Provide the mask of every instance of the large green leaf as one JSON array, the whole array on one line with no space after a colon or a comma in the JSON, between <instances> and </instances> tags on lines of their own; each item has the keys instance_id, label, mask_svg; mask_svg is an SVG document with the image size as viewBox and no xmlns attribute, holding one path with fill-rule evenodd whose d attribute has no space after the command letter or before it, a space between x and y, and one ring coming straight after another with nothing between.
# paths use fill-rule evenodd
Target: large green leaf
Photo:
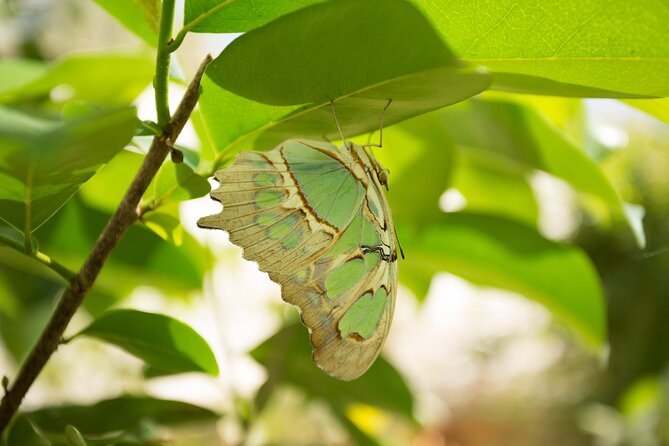
<instances>
[{"instance_id":1,"label":"large green leaf","mask_svg":"<svg viewBox=\"0 0 669 446\"><path fill-rule=\"evenodd\" d=\"M159 25L160 7L160 0L92 0L96 3L119 21L125 27L140 37L149 44L155 47L157 44L157 40Z\"/></svg>"},{"instance_id":2,"label":"large green leaf","mask_svg":"<svg viewBox=\"0 0 669 446\"><path fill-rule=\"evenodd\" d=\"M67 121L46 121L0 106L0 185L0 218L25 233L30 233L51 217L76 191L86 181L130 140L137 124L134 108L128 108L102 113L86 118Z\"/></svg>"},{"instance_id":3,"label":"large green leaf","mask_svg":"<svg viewBox=\"0 0 669 446\"><path fill-rule=\"evenodd\" d=\"M88 54L82 53L68 55L47 66L31 68L32 73L12 82L12 88L0 87L0 103L11 103L28 100L49 98L55 102L63 102L73 99L108 105L126 105L133 101L150 83L153 75L153 60L149 54L96 53ZM3 73L27 72L26 63L10 59L0 61L0 79L4 78Z\"/></svg>"},{"instance_id":4,"label":"large green leaf","mask_svg":"<svg viewBox=\"0 0 669 446\"><path fill-rule=\"evenodd\" d=\"M441 221L414 233L398 228L407 253L407 262L430 271L441 270L451 272L475 283L514 291L543 304L575 330L591 345L601 346L606 336L604 305L602 291L596 271L586 256L580 249L553 242L543 238L533 228L502 217L461 213L443 214Z\"/></svg>"},{"instance_id":5,"label":"large green leaf","mask_svg":"<svg viewBox=\"0 0 669 446\"><path fill-rule=\"evenodd\" d=\"M409 4L400 0L372 0L364 2L342 0L337 2L320 3L297 11L247 33L231 44L208 68L201 100L203 121L216 150L229 156L244 148L266 149L288 138L300 137L340 139L328 100L335 99L340 123L346 136L351 136L379 128L381 112L391 98L392 102L384 116L384 123L389 124L465 99L485 89L490 81L487 75L460 64L420 14ZM248 96L251 100L242 98L230 92ZM277 105L264 105L253 101L260 101ZM230 91L216 88L217 83ZM219 120L223 114L230 119Z\"/></svg>"},{"instance_id":6,"label":"large green leaf","mask_svg":"<svg viewBox=\"0 0 669 446\"><path fill-rule=\"evenodd\" d=\"M520 2L513 0L490 1L486 0L414 0L424 11L458 56L472 63L484 65L492 70L495 88L514 91L567 96L612 97L669 96L669 47L669 9L665 0L616 1L598 0L563 0L556 2Z\"/></svg>"},{"instance_id":7,"label":"large green leaf","mask_svg":"<svg viewBox=\"0 0 669 446\"><path fill-rule=\"evenodd\" d=\"M204 339L190 327L182 322L165 315L150 313L129 309L118 309L104 313L78 334L100 339L117 346L143 360L152 367L168 372L175 373L197 371L217 375L219 371L217 363L212 351Z\"/></svg>"},{"instance_id":8,"label":"large green leaf","mask_svg":"<svg viewBox=\"0 0 669 446\"><path fill-rule=\"evenodd\" d=\"M211 422L217 419L218 415L210 410L180 401L163 400L145 396L122 396L117 398L101 401L91 406L79 405L72 405L54 406L26 413L25 416L41 429L45 431L61 433L67 425L74 425L86 435L101 434L117 431L127 431L138 427L142 422L149 421L164 425L176 425L197 422Z\"/></svg>"},{"instance_id":9,"label":"large green leaf","mask_svg":"<svg viewBox=\"0 0 669 446\"><path fill-rule=\"evenodd\" d=\"M268 369L269 379L258 394L258 402L262 407L276 385L289 384L303 390L308 396L320 398L340 413L345 413L347 407L352 404L368 404L400 414L412 421L412 397L402 378L392 366L381 358L359 379L348 382L340 381L328 376L318 369L311 359L311 348L306 330L303 326L296 324L285 327L253 351L251 355Z\"/></svg>"},{"instance_id":10,"label":"large green leaf","mask_svg":"<svg viewBox=\"0 0 669 446\"><path fill-rule=\"evenodd\" d=\"M185 0L184 28L192 32L226 33L247 31L264 24L280 16L300 8L324 0L285 0L279 1L271 0Z\"/></svg>"}]
</instances>

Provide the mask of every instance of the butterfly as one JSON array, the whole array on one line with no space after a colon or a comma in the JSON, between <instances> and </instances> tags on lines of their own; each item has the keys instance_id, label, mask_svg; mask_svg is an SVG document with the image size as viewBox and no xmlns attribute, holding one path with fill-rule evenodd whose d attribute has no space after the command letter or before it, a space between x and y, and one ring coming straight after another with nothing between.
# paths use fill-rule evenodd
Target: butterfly
<instances>
[{"instance_id":1,"label":"butterfly","mask_svg":"<svg viewBox=\"0 0 669 446\"><path fill-rule=\"evenodd\" d=\"M232 242L243 248L245 258L256 262L282 288L282 298L300 309L302 322L309 329L315 363L329 375L342 380L352 380L363 374L377 358L391 325L398 285L398 244L389 206L382 188L388 188L388 173L365 147L342 139L345 143L340 147L325 142L295 139L286 141L267 152L242 152L231 165L215 173L220 186L210 196L224 205L221 213L201 218L197 226L227 230Z\"/></svg>"}]
</instances>

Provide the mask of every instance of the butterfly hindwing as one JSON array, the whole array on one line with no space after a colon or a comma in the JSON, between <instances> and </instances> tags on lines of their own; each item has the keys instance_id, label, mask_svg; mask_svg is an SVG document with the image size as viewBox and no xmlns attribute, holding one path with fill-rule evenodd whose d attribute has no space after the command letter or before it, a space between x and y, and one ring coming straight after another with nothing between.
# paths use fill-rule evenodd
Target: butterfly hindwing
<instances>
[{"instance_id":1,"label":"butterfly hindwing","mask_svg":"<svg viewBox=\"0 0 669 446\"><path fill-rule=\"evenodd\" d=\"M332 145L318 142L289 140L268 152L243 152L230 167L217 171L216 176L221 185L211 196L224 204L222 213L200 219L198 226L229 231L231 241L243 248L245 258L258 262L260 269L269 273L270 278L281 285L283 299L299 307L304 324L309 328L316 363L330 375L343 379L353 379L364 373L378 355L391 322L397 285L397 263L389 255L395 244L388 206L377 179L371 177L368 160Z\"/></svg>"}]
</instances>

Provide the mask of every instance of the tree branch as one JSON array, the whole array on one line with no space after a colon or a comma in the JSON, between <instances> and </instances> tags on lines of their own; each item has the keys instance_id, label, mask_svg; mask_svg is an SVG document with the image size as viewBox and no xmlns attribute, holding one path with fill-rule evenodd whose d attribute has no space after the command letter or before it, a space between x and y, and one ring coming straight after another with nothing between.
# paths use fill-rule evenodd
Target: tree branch
<instances>
[{"instance_id":1,"label":"tree branch","mask_svg":"<svg viewBox=\"0 0 669 446\"><path fill-rule=\"evenodd\" d=\"M143 195L171 149L173 143L181 132L197 102L199 95L200 82L206 67L211 61L211 57L207 56L200 66L189 86L178 108L160 136L156 136L139 170L117 209L108 222L88 257L79 271L70 281L55 310L36 344L24 362L15 380L8 389L0 405L0 435L12 419L25 395L51 356L56 350L71 319L95 281L107 258L129 228L137 219L137 207Z\"/></svg>"}]
</instances>

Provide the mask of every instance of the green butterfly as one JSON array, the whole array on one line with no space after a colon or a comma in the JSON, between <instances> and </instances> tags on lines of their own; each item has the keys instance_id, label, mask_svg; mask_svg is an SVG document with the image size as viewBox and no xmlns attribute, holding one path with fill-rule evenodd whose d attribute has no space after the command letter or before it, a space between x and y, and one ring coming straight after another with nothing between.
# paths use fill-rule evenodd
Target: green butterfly
<instances>
[{"instance_id":1,"label":"green butterfly","mask_svg":"<svg viewBox=\"0 0 669 446\"><path fill-rule=\"evenodd\" d=\"M227 230L232 242L244 248L244 257L255 262L281 287L283 300L300 307L303 324L309 329L316 364L331 376L344 380L355 379L364 373L378 356L391 324L398 284L397 241L389 207L381 186L387 187L388 173L364 147L347 142L340 148L328 143L305 140L288 140L268 152L245 152L239 155L233 164L214 174L221 186L210 195L224 205L222 213L199 219L199 227Z\"/></svg>"}]
</instances>

